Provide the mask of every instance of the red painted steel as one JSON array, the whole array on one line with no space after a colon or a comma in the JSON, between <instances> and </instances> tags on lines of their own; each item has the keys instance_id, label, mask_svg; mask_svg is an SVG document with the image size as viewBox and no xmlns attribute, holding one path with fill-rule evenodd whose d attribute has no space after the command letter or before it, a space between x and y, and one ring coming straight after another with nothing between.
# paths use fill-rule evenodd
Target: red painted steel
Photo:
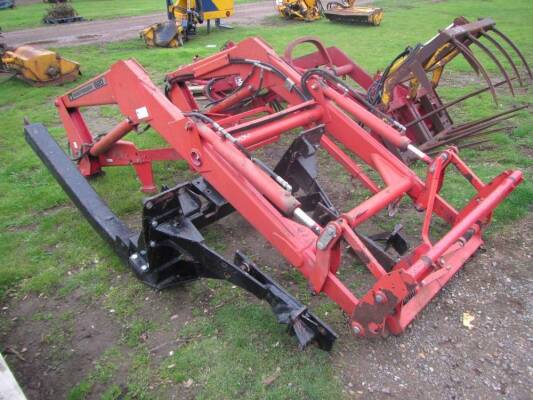
<instances>
[{"instance_id":1,"label":"red painted steel","mask_svg":"<svg viewBox=\"0 0 533 400\"><path fill-rule=\"evenodd\" d=\"M127 134L132 131L135 127L129 120L125 120L121 122L100 140L93 144L93 145L89 151L90 155L96 157L108 151L117 141L121 139Z\"/></svg>"},{"instance_id":2,"label":"red painted steel","mask_svg":"<svg viewBox=\"0 0 533 400\"><path fill-rule=\"evenodd\" d=\"M352 328L358 336L376 336L387 332L400 333L479 247L483 242L481 235L494 209L522 180L521 171L507 171L488 184L483 183L458 156L454 147L432 159L410 145L410 140L349 96L341 95L319 77L310 82L311 89L302 86L301 73L275 54L271 47L258 38L251 38L209 57L180 68L167 76L167 89L164 94L151 81L142 67L133 60L119 61L106 72L58 99L57 104L73 155L78 159L80 170L86 175L92 175L108 165L134 165L146 189L151 180L151 162L160 159L182 159L187 161L192 171L202 175L260 234L309 280L314 291L325 293L350 315ZM300 208L300 203L287 185L257 162L249 152L265 146L296 130L324 129L320 142L322 147L371 193L370 197L319 228ZM405 255L388 271L354 230L407 195L418 210L425 212L419 243ZM348 243L376 279L374 286L361 298L357 298L337 276L343 251L344 243ZM98 141L93 138L80 112L80 107L115 104L126 120ZM221 79L226 83L234 80L237 75L245 84L231 88L226 98L222 97L202 115L187 112L200 109L189 90L188 83ZM448 167L456 167L478 193L463 210L456 210L439 194ZM119 140L130 130L147 124L169 144L168 149L137 150L133 144ZM376 138L381 136L400 149L411 151L427 163L426 180L421 179ZM449 232L434 243L430 239L431 220L436 214L451 226ZM369 85L372 80L350 61L343 59L338 70L361 75L362 86ZM362 166L377 172L381 182L371 179ZM332 234L326 245L317 243L327 234ZM305 57L306 66L319 61ZM259 90L261 99L255 103ZM333 53L333 64L338 53Z\"/></svg>"}]
</instances>

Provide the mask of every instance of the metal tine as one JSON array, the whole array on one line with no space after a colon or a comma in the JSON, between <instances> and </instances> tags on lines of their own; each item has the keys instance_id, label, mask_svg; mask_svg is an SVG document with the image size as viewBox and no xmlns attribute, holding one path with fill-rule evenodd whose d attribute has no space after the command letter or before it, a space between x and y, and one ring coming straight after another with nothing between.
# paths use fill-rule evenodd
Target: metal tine
<instances>
[{"instance_id":1,"label":"metal tine","mask_svg":"<svg viewBox=\"0 0 533 400\"><path fill-rule=\"evenodd\" d=\"M476 145L482 144L488 142L490 142L490 139L486 139L478 141L466 143L461 145L458 145L459 148L465 148L472 147ZM426 153L431 157L439 154L440 152L441 154L441 150L434 150Z\"/></svg>"},{"instance_id":2,"label":"metal tine","mask_svg":"<svg viewBox=\"0 0 533 400\"><path fill-rule=\"evenodd\" d=\"M518 107L507 110L489 117L483 118L463 124L454 128L450 130L444 131L440 133L434 137L435 140L439 140L466 130L475 128L479 130L479 126L484 126L488 123L495 121L499 122L513 117L512 114L520 110L528 107L528 105L525 105Z\"/></svg>"},{"instance_id":3,"label":"metal tine","mask_svg":"<svg viewBox=\"0 0 533 400\"><path fill-rule=\"evenodd\" d=\"M491 119L487 119L483 121L479 121L475 124L468 126L463 126L462 128L449 131L445 137L450 135L452 136L460 134L467 132L471 133L480 131L486 129L506 120L507 120L513 117L512 115L502 116L497 118Z\"/></svg>"},{"instance_id":4,"label":"metal tine","mask_svg":"<svg viewBox=\"0 0 533 400\"><path fill-rule=\"evenodd\" d=\"M500 62L492 52L482 43L475 37L471 33L467 33L468 38L490 57L497 66L503 75L508 84L510 90L513 96L515 96L514 88L508 74Z\"/></svg>"},{"instance_id":5,"label":"metal tine","mask_svg":"<svg viewBox=\"0 0 533 400\"><path fill-rule=\"evenodd\" d=\"M466 46L457 39L453 38L452 41L455 45L465 57L468 61L469 58L478 66L479 70L482 74L487 82L496 105L498 105L498 101L496 93L493 85L486 71L481 64L477 59L473 53L469 50L467 46Z\"/></svg>"},{"instance_id":6,"label":"metal tine","mask_svg":"<svg viewBox=\"0 0 533 400\"><path fill-rule=\"evenodd\" d=\"M467 148L479 145L485 143L490 142L490 139L483 139L478 141L466 143L460 146L462 148Z\"/></svg>"},{"instance_id":7,"label":"metal tine","mask_svg":"<svg viewBox=\"0 0 533 400\"><path fill-rule=\"evenodd\" d=\"M517 79L518 79L520 86L523 87L524 85L521 77L517 67L509 53L503 46L490 35L485 31L480 31L481 35L492 43L505 57L512 67Z\"/></svg>"},{"instance_id":8,"label":"metal tine","mask_svg":"<svg viewBox=\"0 0 533 400\"><path fill-rule=\"evenodd\" d=\"M496 116L491 116L491 117L480 119L454 127L454 125L440 132L432 138L434 140L439 141L455 135L459 134L468 130L479 130L481 126L485 126L489 122L498 117Z\"/></svg>"},{"instance_id":9,"label":"metal tine","mask_svg":"<svg viewBox=\"0 0 533 400\"><path fill-rule=\"evenodd\" d=\"M462 149L472 147L489 142L490 142L490 139L484 139L482 140L476 141L462 144L460 145L457 146ZM435 152L429 153L430 156L435 155L439 153L439 151Z\"/></svg>"},{"instance_id":10,"label":"metal tine","mask_svg":"<svg viewBox=\"0 0 533 400\"><path fill-rule=\"evenodd\" d=\"M479 68L480 64L473 59L474 55L470 52L464 53L459 47L458 49L457 43L462 43L458 41L454 36L453 38L451 38L452 44L453 42L456 47L458 52L462 54L473 69L479 76L480 72ZM451 60L447 61L450 62Z\"/></svg>"},{"instance_id":11,"label":"metal tine","mask_svg":"<svg viewBox=\"0 0 533 400\"><path fill-rule=\"evenodd\" d=\"M423 115L419 117L415 120L403 125L407 128L413 125L417 124L421 122L427 118L439 112L466 100L482 93L490 89L489 85L482 88L474 91L458 98L442 105ZM501 86L507 82L503 80L494 84L494 88ZM514 76L511 80L517 79Z\"/></svg>"},{"instance_id":12,"label":"metal tine","mask_svg":"<svg viewBox=\"0 0 533 400\"><path fill-rule=\"evenodd\" d=\"M430 155L432 155L440 151L432 151L435 149L448 144L453 143L459 143L456 141L461 141L467 138L471 138L479 136L492 134L492 133L509 131L517 127L515 126L503 126L505 127L500 127L480 132L476 132L471 134L460 134L445 140L439 142L433 143L431 145L420 149L426 152ZM464 146L459 145L460 148Z\"/></svg>"},{"instance_id":13,"label":"metal tine","mask_svg":"<svg viewBox=\"0 0 533 400\"><path fill-rule=\"evenodd\" d=\"M504 131L516 128L516 126L504 126L496 127L492 129L489 129L504 121L500 120L501 121L492 122L489 124L487 124L474 131L468 131L455 134L441 141L442 144L445 144L455 140L459 140L468 137L472 137L491 133L500 131Z\"/></svg>"},{"instance_id":14,"label":"metal tine","mask_svg":"<svg viewBox=\"0 0 533 400\"><path fill-rule=\"evenodd\" d=\"M503 40L509 44L518 55L519 56L528 72L530 78L533 79L533 76L530 67L522 53L516 45L506 35L494 27L491 27L492 31L502 38Z\"/></svg>"},{"instance_id":15,"label":"metal tine","mask_svg":"<svg viewBox=\"0 0 533 400\"><path fill-rule=\"evenodd\" d=\"M456 127L452 130L446 133L448 134L453 131L456 131L464 129L472 126L499 118L505 116L507 116L516 112L523 109L528 107L528 105L524 105L519 107L514 107L510 109L501 112L493 115L489 117L483 118L463 124Z\"/></svg>"},{"instance_id":16,"label":"metal tine","mask_svg":"<svg viewBox=\"0 0 533 400\"><path fill-rule=\"evenodd\" d=\"M488 127L482 131L475 132L467 134L462 133L455 135L449 139L447 140L454 140L461 139L465 137L475 137L483 135L487 135L492 133L510 131L517 128L516 127L515 125L505 125L507 126L502 126L496 127L492 129L487 129L493 127L491 126ZM501 122L503 121L499 121L497 122Z\"/></svg>"}]
</instances>

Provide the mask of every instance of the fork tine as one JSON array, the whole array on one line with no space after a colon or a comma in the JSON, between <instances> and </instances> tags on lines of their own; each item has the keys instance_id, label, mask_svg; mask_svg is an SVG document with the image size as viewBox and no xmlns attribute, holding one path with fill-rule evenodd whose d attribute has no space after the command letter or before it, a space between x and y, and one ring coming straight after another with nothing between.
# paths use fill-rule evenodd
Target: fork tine
<instances>
[{"instance_id":1,"label":"fork tine","mask_svg":"<svg viewBox=\"0 0 533 400\"><path fill-rule=\"evenodd\" d=\"M493 84L488 75L486 71L479 61L471 51L462 43L458 40L454 38L452 40L455 45L465 57L468 61L470 59L476 65L478 69L484 77L487 82L496 105L498 105L498 101L496 93Z\"/></svg>"},{"instance_id":2,"label":"fork tine","mask_svg":"<svg viewBox=\"0 0 533 400\"><path fill-rule=\"evenodd\" d=\"M518 80L521 87L525 86L524 85L521 77L517 67L515 63L509 53L501 44L485 31L480 31L481 35L491 42L505 57L513 69L514 72Z\"/></svg>"},{"instance_id":3,"label":"fork tine","mask_svg":"<svg viewBox=\"0 0 533 400\"><path fill-rule=\"evenodd\" d=\"M518 55L519 56L528 72L530 78L533 79L533 76L530 67L522 53L516 45L512 42L510 38L508 37L503 33L494 27L492 27L492 31L502 38L503 40L509 44Z\"/></svg>"},{"instance_id":4,"label":"fork tine","mask_svg":"<svg viewBox=\"0 0 533 400\"><path fill-rule=\"evenodd\" d=\"M488 48L475 37L472 34L468 33L468 38L475 44L490 57L497 66L503 75L508 84L508 86L513 96L515 95L514 89L511 81L506 71L503 67L499 60L496 57Z\"/></svg>"}]
</instances>

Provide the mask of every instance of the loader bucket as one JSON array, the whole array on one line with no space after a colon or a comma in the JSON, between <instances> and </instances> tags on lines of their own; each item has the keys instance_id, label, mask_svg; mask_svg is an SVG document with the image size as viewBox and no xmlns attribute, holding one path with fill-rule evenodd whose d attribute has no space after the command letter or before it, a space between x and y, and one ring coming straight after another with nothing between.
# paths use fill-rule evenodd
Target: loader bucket
<instances>
[{"instance_id":1,"label":"loader bucket","mask_svg":"<svg viewBox=\"0 0 533 400\"><path fill-rule=\"evenodd\" d=\"M400 125L352 92L329 70L313 68L301 71L276 54L272 47L260 39L252 37L168 74L163 92L152 83L145 70L134 60L118 61L107 71L55 100L67 137L75 165L59 147L41 124L26 126L27 140L80 210L141 280L158 289L197 278L225 279L268 302L279 322L286 325L302 348L314 342L324 349L330 349L337 335L329 327L239 252L232 263L206 245L200 230L234 212L240 214L292 266L304 276L313 292L326 294L347 314L354 335L371 338L389 333L400 334L483 243L483 231L490 223L493 211L523 180L521 171L508 170L485 183L461 159L455 146L444 150L432 158L401 132ZM138 233L130 232L84 179L111 167L134 167L144 190L156 188L151 162L183 160L198 177L147 197L142 206L142 231ZM319 181L318 152L343 167L348 178L360 182L363 200L336 204ZM409 201L422 218L410 245L397 224L391 232L369 233L366 226L385 213L393 219L402 198ZM116 106L123 118L108 134L94 136L84 118L83 109L99 105ZM455 208L440 192L448 172L453 167L476 192L462 209ZM338 271L354 265L341 260L354 253L374 279L365 294L356 293ZM124 137L142 127L148 126L167 143L167 148L139 149ZM213 82L223 83L216 100L198 105L190 89L192 82ZM415 157L428 168L420 177L382 143ZM286 147L274 166L260 159L262 153L254 151L275 144ZM437 233L433 221L438 217L444 225ZM223 90L234 82L234 89Z\"/></svg>"}]
</instances>

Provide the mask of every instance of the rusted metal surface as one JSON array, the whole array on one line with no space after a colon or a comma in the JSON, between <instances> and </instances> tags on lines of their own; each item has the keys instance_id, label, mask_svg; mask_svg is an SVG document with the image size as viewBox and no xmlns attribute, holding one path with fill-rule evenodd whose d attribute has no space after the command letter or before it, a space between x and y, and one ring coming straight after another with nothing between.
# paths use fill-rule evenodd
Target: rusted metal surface
<instances>
[{"instance_id":1,"label":"rusted metal surface","mask_svg":"<svg viewBox=\"0 0 533 400\"><path fill-rule=\"evenodd\" d=\"M326 49L319 39L310 37L299 39L289 45L284 58L299 71L319 67L328 71L338 77L349 78L364 90L357 93L342 82L332 82L333 89L339 91L341 95L349 95L361 103L369 102L403 126L407 137L425 150L438 148L447 144L465 145L469 138L484 132L493 133L495 125L506 131L508 125L499 125L528 105L514 107L496 114L458 125L453 121L453 107L475 96L490 92L495 104L499 108L498 91L504 85L514 97L516 93L515 83L524 88L529 82L520 71L521 67L526 71L526 75L531 80L531 70L523 54L510 38L497 29L494 20L487 18L472 22L460 17L424 44L404 50L386 69L372 78L339 49L332 47ZM444 102L437 92L445 67L459 55L463 56L476 73L482 77L487 85L460 97ZM475 52L481 52L494 64L503 79L495 82ZM292 55L294 48L303 43L311 43L317 48L316 52L294 59ZM396 154L408 163L414 158L403 149ZM511 71L506 71L505 62L510 66ZM512 53L521 63L514 62Z\"/></svg>"}]
</instances>

